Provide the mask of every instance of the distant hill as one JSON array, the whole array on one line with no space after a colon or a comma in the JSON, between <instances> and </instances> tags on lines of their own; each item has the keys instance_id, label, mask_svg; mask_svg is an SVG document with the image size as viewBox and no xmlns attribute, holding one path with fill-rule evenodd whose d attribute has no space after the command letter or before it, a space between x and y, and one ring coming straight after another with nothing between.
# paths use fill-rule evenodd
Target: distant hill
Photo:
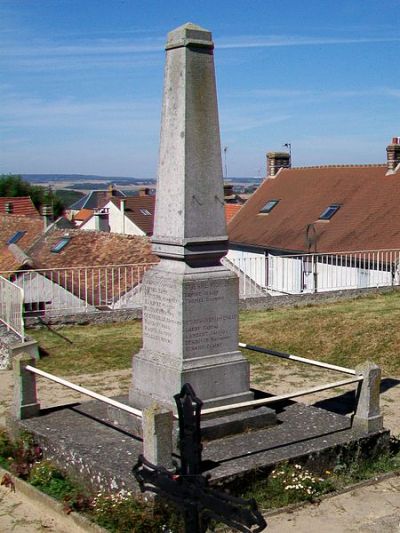
<instances>
[{"instance_id":1,"label":"distant hill","mask_svg":"<svg viewBox=\"0 0 400 533\"><path fill-rule=\"evenodd\" d=\"M157 181L154 179L143 179L132 177L101 176L97 175L64 174L23 174L22 178L31 183L35 183L69 181L76 183L77 182L104 182L105 185L110 183L123 185L132 184L136 185L145 184L153 184Z\"/></svg>"},{"instance_id":2,"label":"distant hill","mask_svg":"<svg viewBox=\"0 0 400 533\"><path fill-rule=\"evenodd\" d=\"M105 176L95 175L67 174L23 174L22 178L32 183L36 183L66 181L70 181L74 183L82 182L82 184L86 182L105 182L105 185L110 183L124 185L130 184L141 185L141 184L148 185L156 184L156 179L144 179L132 177ZM230 182L237 183L237 182L244 183L260 183L264 179L260 177L227 177L224 181L228 183Z\"/></svg>"}]
</instances>

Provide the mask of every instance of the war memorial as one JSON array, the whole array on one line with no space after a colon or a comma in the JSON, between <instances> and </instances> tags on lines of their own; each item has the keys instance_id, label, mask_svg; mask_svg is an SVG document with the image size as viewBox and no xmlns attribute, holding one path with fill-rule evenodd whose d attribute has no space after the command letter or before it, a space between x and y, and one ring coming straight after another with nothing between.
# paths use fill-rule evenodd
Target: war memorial
<instances>
[{"instance_id":1,"label":"war memorial","mask_svg":"<svg viewBox=\"0 0 400 533\"><path fill-rule=\"evenodd\" d=\"M387 442L389 434L384 428L379 408L380 370L370 362L355 370L331 368L348 374L340 383L353 383L357 389L353 416L294 401L295 394L274 398L267 392L250 388L249 364L238 347L238 276L220 264L228 245L224 215L222 166L212 39L211 32L189 23L169 33L167 41L155 224L152 242L154 253L160 257L160 264L146 273L143 283L143 347L132 359L132 378L129 395L106 403L102 398L54 409L40 407L36 395L34 364L28 357L21 356L15 361L16 383L12 422L34 433L46 456L73 472L92 486L104 490L137 489L137 483L132 474L132 468L140 454L153 463L170 468L181 452L176 445L178 429L174 396L188 383L203 403L201 426L203 441L201 472L210 474L210 484L244 483L266 475L275 464L285 460L295 460L316 468L333 465L339 453L369 452Z\"/></svg>"}]
</instances>

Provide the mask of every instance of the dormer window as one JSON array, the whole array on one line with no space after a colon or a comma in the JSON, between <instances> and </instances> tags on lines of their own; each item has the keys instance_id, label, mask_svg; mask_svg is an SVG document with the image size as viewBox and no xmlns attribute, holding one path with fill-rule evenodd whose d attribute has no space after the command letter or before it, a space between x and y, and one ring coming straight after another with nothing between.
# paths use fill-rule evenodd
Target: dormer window
<instances>
[{"instance_id":1,"label":"dormer window","mask_svg":"<svg viewBox=\"0 0 400 533\"><path fill-rule=\"evenodd\" d=\"M26 231L17 231L7 242L8 245L12 244L16 244L26 233Z\"/></svg>"},{"instance_id":2,"label":"dormer window","mask_svg":"<svg viewBox=\"0 0 400 533\"><path fill-rule=\"evenodd\" d=\"M70 237L63 237L51 248L51 252L54 253L58 253L63 250L65 246L69 243L70 239Z\"/></svg>"},{"instance_id":3,"label":"dormer window","mask_svg":"<svg viewBox=\"0 0 400 533\"><path fill-rule=\"evenodd\" d=\"M323 211L319 217L319 220L330 220L339 209L342 206L339 204L331 204Z\"/></svg>"},{"instance_id":4,"label":"dormer window","mask_svg":"<svg viewBox=\"0 0 400 533\"><path fill-rule=\"evenodd\" d=\"M266 214L270 213L275 206L279 203L279 200L269 200L261 209L259 212L259 213Z\"/></svg>"}]
</instances>

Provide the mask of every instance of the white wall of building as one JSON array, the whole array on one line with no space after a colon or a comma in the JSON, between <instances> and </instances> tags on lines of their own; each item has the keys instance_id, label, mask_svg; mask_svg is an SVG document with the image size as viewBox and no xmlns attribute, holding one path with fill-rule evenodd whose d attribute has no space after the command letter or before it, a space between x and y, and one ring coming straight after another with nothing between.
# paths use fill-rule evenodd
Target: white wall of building
<instances>
[{"instance_id":1,"label":"white wall of building","mask_svg":"<svg viewBox=\"0 0 400 533\"><path fill-rule=\"evenodd\" d=\"M114 203L110 201L105 207L105 208L109 209L109 221L110 231L113 233L118 233L130 235L135 235L144 236L145 234L142 230L131 221Z\"/></svg>"},{"instance_id":2,"label":"white wall of building","mask_svg":"<svg viewBox=\"0 0 400 533\"><path fill-rule=\"evenodd\" d=\"M240 250L229 250L227 258L247 276L273 294L285 293L294 294L315 292L315 283L318 292L348 289L388 286L399 283L400 273L396 271L394 279L387 267L388 263L377 255L369 261L361 255L347 256L301 256L277 256L270 254L266 257L261 253L257 253ZM356 266L360 261L364 261L361 266Z\"/></svg>"},{"instance_id":3,"label":"white wall of building","mask_svg":"<svg viewBox=\"0 0 400 533\"><path fill-rule=\"evenodd\" d=\"M18 277L14 283L24 289L24 304L35 304L40 302L44 303L46 312L50 312L53 310L68 309L74 312L80 312L93 311L97 308L91 305L87 305L84 299L80 299L72 293L65 289L60 285L54 282L37 272L25 273Z\"/></svg>"},{"instance_id":4,"label":"white wall of building","mask_svg":"<svg viewBox=\"0 0 400 533\"><path fill-rule=\"evenodd\" d=\"M226 258L239 267L242 272L243 272L259 285L262 287L266 287L266 258L264 253L258 253L229 249Z\"/></svg>"}]
</instances>

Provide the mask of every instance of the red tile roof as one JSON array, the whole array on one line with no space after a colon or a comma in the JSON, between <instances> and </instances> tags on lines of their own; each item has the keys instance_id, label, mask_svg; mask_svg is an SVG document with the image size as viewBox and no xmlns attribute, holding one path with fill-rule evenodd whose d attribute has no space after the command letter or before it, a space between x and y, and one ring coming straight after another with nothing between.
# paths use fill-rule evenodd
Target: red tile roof
<instances>
[{"instance_id":1,"label":"red tile roof","mask_svg":"<svg viewBox=\"0 0 400 533\"><path fill-rule=\"evenodd\" d=\"M85 292L89 303L98 307L107 306L112 301L114 288L118 288L122 293L127 292L140 282L146 268L88 269L84 267L104 267L114 265L123 265L153 263L159 262L159 258L152 255L150 240L146 237L75 229L73 230L56 230L46 235L29 250L29 256L33 259L35 268L40 269L67 269L71 267L75 267L73 276L69 270L61 270L55 277L50 271L43 274L79 297ZM67 235L70 239L69 243L58 253L52 252L52 247Z\"/></svg>"},{"instance_id":2,"label":"red tile roof","mask_svg":"<svg viewBox=\"0 0 400 533\"><path fill-rule=\"evenodd\" d=\"M282 169L278 175L263 182L257 190L228 225L229 239L233 243L271 249L295 251L307 251L306 230L308 225L312 223L316 234L316 250L323 252L328 252L373 249L400 248L400 172L388 176L386 165L363 165L358 166L340 166ZM320 214L330 205L335 203L342 205L330 221L319 221ZM279 200L278 204L267 214L260 214L260 209L270 200Z\"/></svg>"},{"instance_id":3,"label":"red tile roof","mask_svg":"<svg viewBox=\"0 0 400 533\"><path fill-rule=\"evenodd\" d=\"M10 214L17 216L40 216L39 212L35 207L30 197L0 197L0 214L6 214L7 212L5 207L7 203L12 205L12 211Z\"/></svg>"},{"instance_id":4,"label":"red tile roof","mask_svg":"<svg viewBox=\"0 0 400 533\"><path fill-rule=\"evenodd\" d=\"M242 206L241 204L225 204L224 206L225 210L225 214L226 222L229 223L231 219L235 216Z\"/></svg>"},{"instance_id":5,"label":"red tile roof","mask_svg":"<svg viewBox=\"0 0 400 533\"><path fill-rule=\"evenodd\" d=\"M76 220L80 222L86 221L88 219L93 215L94 211L95 210L91 209L83 208L73 216L73 220Z\"/></svg>"},{"instance_id":6,"label":"red tile roof","mask_svg":"<svg viewBox=\"0 0 400 533\"><path fill-rule=\"evenodd\" d=\"M52 268L98 266L153 262L158 260L151 252L151 245L149 239L144 237L102 232L75 229L71 230L55 230L49 234L44 235L28 252L34 261L38 268ZM70 238L69 242L59 253L55 253L50 250L66 235Z\"/></svg>"},{"instance_id":7,"label":"red tile roof","mask_svg":"<svg viewBox=\"0 0 400 533\"><path fill-rule=\"evenodd\" d=\"M0 270L3 271L16 269L20 267L20 263L10 251L7 242L10 238L18 232L25 232L21 239L17 241L17 246L22 250L26 252L42 235L44 230L44 223L40 216L34 217L11 215L0 215Z\"/></svg>"}]
</instances>

